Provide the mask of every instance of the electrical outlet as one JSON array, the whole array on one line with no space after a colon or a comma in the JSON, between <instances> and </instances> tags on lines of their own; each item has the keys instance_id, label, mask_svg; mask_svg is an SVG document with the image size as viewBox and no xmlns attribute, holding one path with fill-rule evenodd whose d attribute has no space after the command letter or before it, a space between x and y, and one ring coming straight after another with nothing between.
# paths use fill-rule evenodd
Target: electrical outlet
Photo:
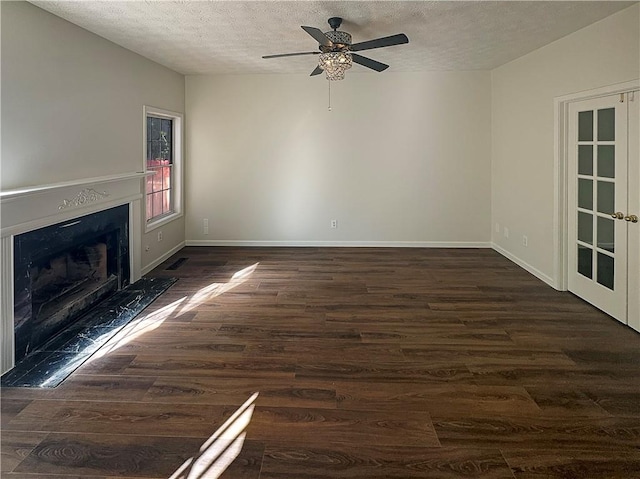
<instances>
[{"instance_id":1,"label":"electrical outlet","mask_svg":"<svg viewBox=\"0 0 640 479\"><path fill-rule=\"evenodd\" d=\"M161 231L159 231L157 235L157 241L159 242L163 241L163 232Z\"/></svg>"},{"instance_id":2,"label":"electrical outlet","mask_svg":"<svg viewBox=\"0 0 640 479\"><path fill-rule=\"evenodd\" d=\"M509 238L509 229L506 227L504 227L503 234L505 238Z\"/></svg>"},{"instance_id":3,"label":"electrical outlet","mask_svg":"<svg viewBox=\"0 0 640 479\"><path fill-rule=\"evenodd\" d=\"M203 233L204 235L208 235L209 233L209 220L205 218L204 220L203 218Z\"/></svg>"},{"instance_id":4,"label":"electrical outlet","mask_svg":"<svg viewBox=\"0 0 640 479\"><path fill-rule=\"evenodd\" d=\"M527 247L528 245L528 238L525 234L524 236L523 234L522 241L523 246Z\"/></svg>"},{"instance_id":5,"label":"electrical outlet","mask_svg":"<svg viewBox=\"0 0 640 479\"><path fill-rule=\"evenodd\" d=\"M500 232L500 224L496 222L495 225L495 232L498 233Z\"/></svg>"},{"instance_id":6,"label":"electrical outlet","mask_svg":"<svg viewBox=\"0 0 640 479\"><path fill-rule=\"evenodd\" d=\"M149 245L145 245L145 249L144 247L145 252L149 252L150 251L150 247Z\"/></svg>"},{"instance_id":7,"label":"electrical outlet","mask_svg":"<svg viewBox=\"0 0 640 479\"><path fill-rule=\"evenodd\" d=\"M331 227L332 229L336 229L337 227L337 220L333 219L335 220L331 220Z\"/></svg>"}]
</instances>

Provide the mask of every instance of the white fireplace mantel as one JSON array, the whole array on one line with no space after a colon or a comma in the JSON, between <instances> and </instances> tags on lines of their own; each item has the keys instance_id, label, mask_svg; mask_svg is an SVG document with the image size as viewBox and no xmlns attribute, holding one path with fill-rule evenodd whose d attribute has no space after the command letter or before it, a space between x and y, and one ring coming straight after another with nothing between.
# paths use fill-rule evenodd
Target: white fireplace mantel
<instances>
[{"instance_id":1,"label":"white fireplace mantel","mask_svg":"<svg viewBox=\"0 0 640 479\"><path fill-rule=\"evenodd\" d=\"M137 281L141 275L141 255L142 217L141 200L143 196L144 186L142 179L149 174L136 172L46 185L28 187L0 192L0 347L0 373L4 373L14 366L14 327L13 254L14 236L34 230L125 204L129 204L129 219L130 283Z\"/></svg>"}]
</instances>

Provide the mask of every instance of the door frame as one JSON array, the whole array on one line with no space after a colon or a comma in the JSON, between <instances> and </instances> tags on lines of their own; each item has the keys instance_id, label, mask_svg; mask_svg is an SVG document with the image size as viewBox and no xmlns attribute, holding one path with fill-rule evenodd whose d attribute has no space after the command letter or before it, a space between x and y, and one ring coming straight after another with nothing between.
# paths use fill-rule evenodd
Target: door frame
<instances>
[{"instance_id":1,"label":"door frame","mask_svg":"<svg viewBox=\"0 0 640 479\"><path fill-rule=\"evenodd\" d=\"M554 176L555 180L554 191L553 234L554 241L553 254L554 273L552 286L557 290L568 291L568 179L568 145L569 105L574 102L625 93L640 89L640 79L634 80L570 94L554 98ZM640 98L636 98L637 102Z\"/></svg>"}]
</instances>

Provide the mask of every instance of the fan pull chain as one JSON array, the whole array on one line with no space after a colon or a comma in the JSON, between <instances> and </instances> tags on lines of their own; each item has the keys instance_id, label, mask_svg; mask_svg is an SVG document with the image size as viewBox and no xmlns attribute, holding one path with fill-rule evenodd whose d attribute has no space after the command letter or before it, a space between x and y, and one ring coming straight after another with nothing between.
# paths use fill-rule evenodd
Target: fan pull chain
<instances>
[{"instance_id":1,"label":"fan pull chain","mask_svg":"<svg viewBox=\"0 0 640 479\"><path fill-rule=\"evenodd\" d=\"M328 111L332 111L331 104L331 81L327 80L328 86Z\"/></svg>"}]
</instances>

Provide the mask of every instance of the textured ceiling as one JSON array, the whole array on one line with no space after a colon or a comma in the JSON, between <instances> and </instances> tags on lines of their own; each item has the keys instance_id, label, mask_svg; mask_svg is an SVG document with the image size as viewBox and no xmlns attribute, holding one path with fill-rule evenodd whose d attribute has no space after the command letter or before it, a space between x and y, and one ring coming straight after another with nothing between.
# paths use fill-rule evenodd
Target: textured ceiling
<instances>
[{"instance_id":1,"label":"textured ceiling","mask_svg":"<svg viewBox=\"0 0 640 479\"><path fill-rule=\"evenodd\" d=\"M390 71L465 70L485 70L494 68L629 6L635 2L491 1L259 1L33 1L37 6L174 70L186 74L201 74L310 72L315 65L315 56L262 59L261 55L316 50L319 45L299 27L305 24L329 31L327 19L333 15L345 18L341 29L353 34L353 43L404 32L410 39L409 44L362 52L367 56L391 65Z\"/></svg>"}]
</instances>

